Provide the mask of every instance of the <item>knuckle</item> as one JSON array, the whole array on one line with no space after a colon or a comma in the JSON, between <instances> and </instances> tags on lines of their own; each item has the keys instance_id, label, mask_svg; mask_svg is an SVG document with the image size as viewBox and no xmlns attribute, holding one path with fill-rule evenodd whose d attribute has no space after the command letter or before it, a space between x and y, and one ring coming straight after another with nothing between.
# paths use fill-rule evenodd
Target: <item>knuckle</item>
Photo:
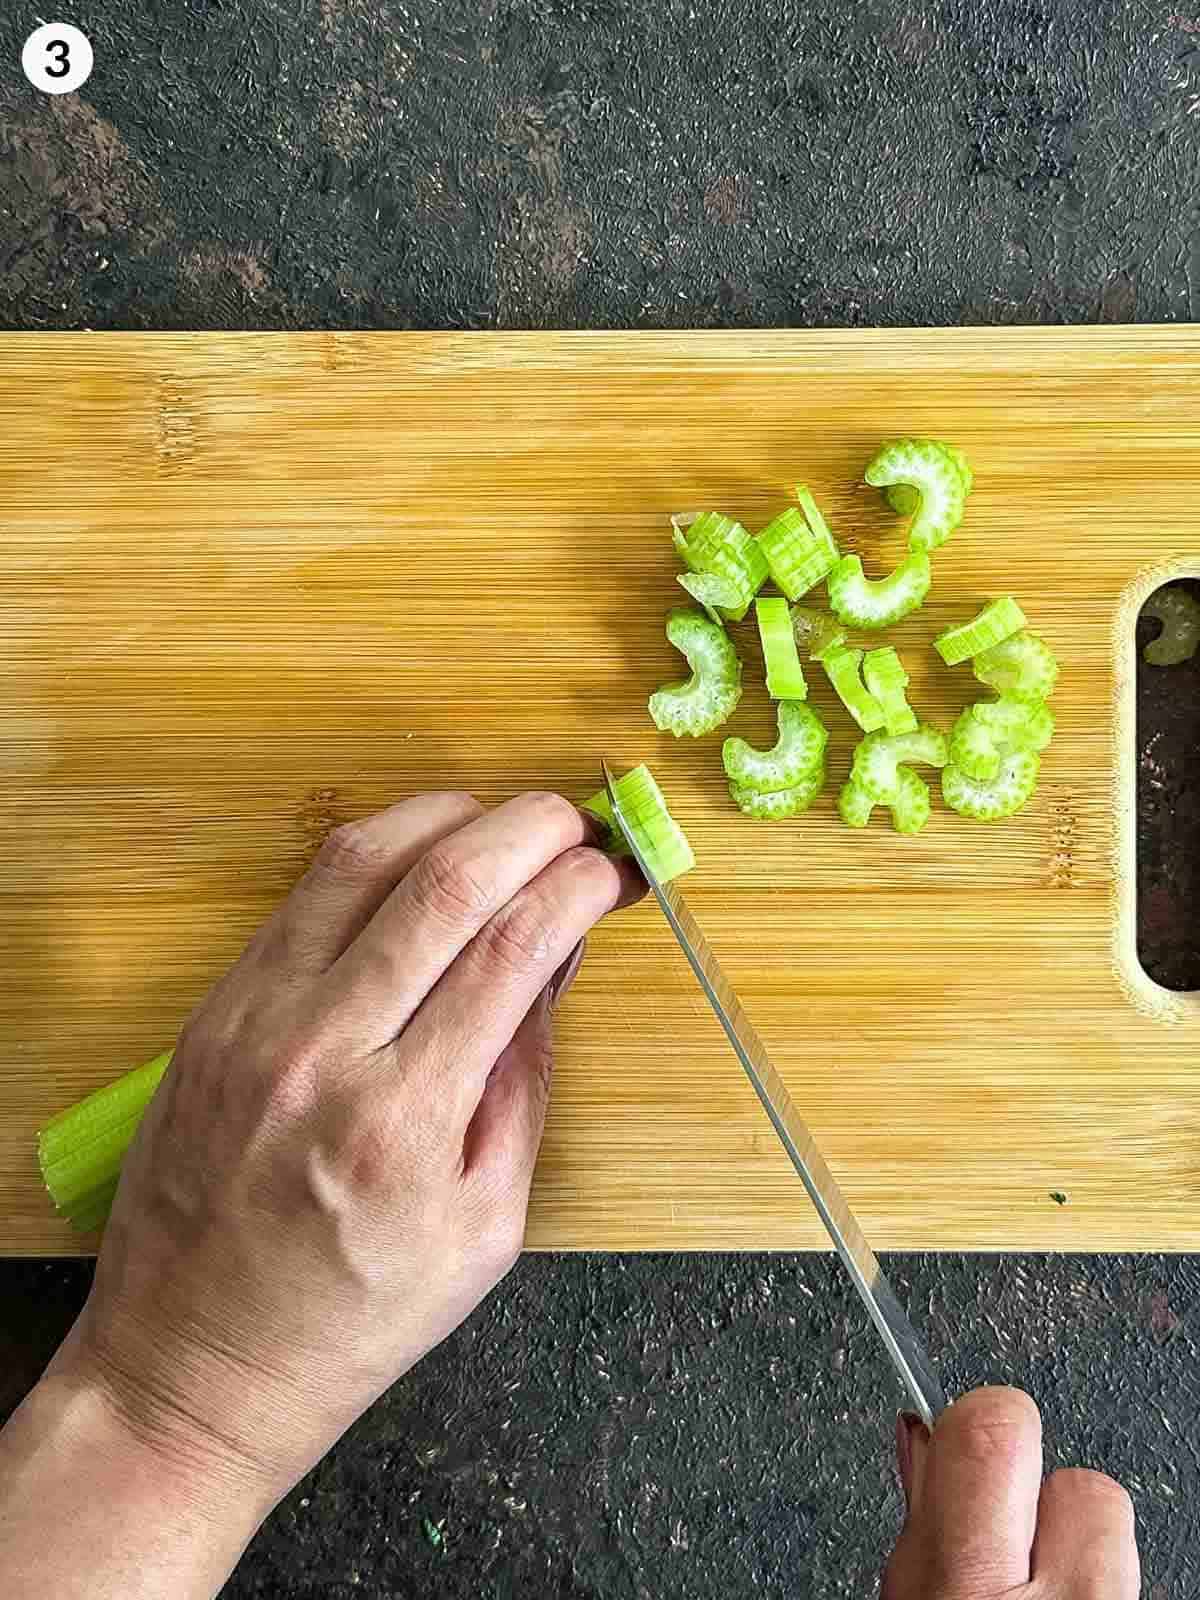
<instances>
[{"instance_id":1,"label":"knuckle","mask_svg":"<svg viewBox=\"0 0 1200 1600\"><path fill-rule=\"evenodd\" d=\"M339 825L327 835L318 852L317 863L320 869L334 876L360 876L372 872L387 858L388 852L386 845L367 822L356 821Z\"/></svg>"},{"instance_id":2,"label":"knuckle","mask_svg":"<svg viewBox=\"0 0 1200 1600\"><path fill-rule=\"evenodd\" d=\"M462 824L477 820L485 815L485 808L476 798L467 791L461 790L447 790L438 792L434 797L440 807L449 813L453 813L460 819Z\"/></svg>"},{"instance_id":3,"label":"knuckle","mask_svg":"<svg viewBox=\"0 0 1200 1600\"><path fill-rule=\"evenodd\" d=\"M532 887L522 891L489 921L481 935L483 959L489 965L516 976L525 976L535 969L548 965L555 945L555 929L543 896Z\"/></svg>"},{"instance_id":4,"label":"knuckle","mask_svg":"<svg viewBox=\"0 0 1200 1600\"><path fill-rule=\"evenodd\" d=\"M549 790L527 791L521 798L521 805L533 813L537 821L545 825L578 826L578 813L575 807L561 795Z\"/></svg>"},{"instance_id":5,"label":"knuckle","mask_svg":"<svg viewBox=\"0 0 1200 1600\"><path fill-rule=\"evenodd\" d=\"M475 922L490 910L494 901L494 887L451 843L443 841L434 844L418 863L414 871L413 893L419 908L455 925Z\"/></svg>"},{"instance_id":6,"label":"knuckle","mask_svg":"<svg viewBox=\"0 0 1200 1600\"><path fill-rule=\"evenodd\" d=\"M1132 1527L1135 1514L1132 1500L1127 1490L1115 1480L1103 1473L1085 1468L1063 1468L1054 1472L1048 1481L1054 1493L1078 1505L1086 1504L1103 1512L1112 1521L1120 1520Z\"/></svg>"}]
</instances>

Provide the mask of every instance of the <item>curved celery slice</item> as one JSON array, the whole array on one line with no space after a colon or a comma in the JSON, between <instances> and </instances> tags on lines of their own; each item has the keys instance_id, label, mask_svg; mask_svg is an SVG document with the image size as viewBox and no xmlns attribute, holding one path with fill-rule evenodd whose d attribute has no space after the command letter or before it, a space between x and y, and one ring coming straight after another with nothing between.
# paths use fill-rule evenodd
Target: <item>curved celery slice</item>
<instances>
[{"instance_id":1,"label":"curved celery slice","mask_svg":"<svg viewBox=\"0 0 1200 1600\"><path fill-rule=\"evenodd\" d=\"M723 622L722 611L731 615L738 609L743 590L731 580L706 573L688 572L676 575L676 581L695 600L700 604L713 622L719 625Z\"/></svg>"},{"instance_id":2,"label":"curved celery slice","mask_svg":"<svg viewBox=\"0 0 1200 1600\"><path fill-rule=\"evenodd\" d=\"M899 767L896 794L889 806L894 829L903 834L917 834L923 829L931 813L931 799L928 785L906 767ZM855 828L866 828L877 802L868 791L852 779L843 786L838 799L839 813L846 825Z\"/></svg>"},{"instance_id":3,"label":"curved celery slice","mask_svg":"<svg viewBox=\"0 0 1200 1600\"><path fill-rule=\"evenodd\" d=\"M864 475L867 482L881 489L903 484L919 492L920 503L909 530L910 550L927 552L943 544L961 520L967 491L964 457L960 466L959 452L952 453L937 441L925 439L905 439L885 445L868 464Z\"/></svg>"},{"instance_id":4,"label":"curved celery slice","mask_svg":"<svg viewBox=\"0 0 1200 1600\"><path fill-rule=\"evenodd\" d=\"M907 483L894 483L883 488L881 492L886 502L893 511L904 517L913 515L921 505L921 492ZM963 450L943 442L927 441L939 447L958 472L964 495L969 494L973 487L973 472Z\"/></svg>"},{"instance_id":5,"label":"curved celery slice","mask_svg":"<svg viewBox=\"0 0 1200 1600\"><path fill-rule=\"evenodd\" d=\"M861 559L855 555L843 557L828 575L828 593L831 607L840 622L849 627L873 631L892 625L920 607L928 592L931 581L931 569L927 554L918 550L909 556L884 579L869 580L864 575Z\"/></svg>"},{"instance_id":6,"label":"curved celery slice","mask_svg":"<svg viewBox=\"0 0 1200 1600\"><path fill-rule=\"evenodd\" d=\"M1192 593L1178 586L1161 588L1144 605L1142 615L1162 621L1163 628L1160 634L1145 647L1142 658L1149 664L1159 666L1178 664L1191 659L1200 644L1200 604Z\"/></svg>"},{"instance_id":7,"label":"curved celery slice","mask_svg":"<svg viewBox=\"0 0 1200 1600\"><path fill-rule=\"evenodd\" d=\"M800 815L808 809L824 787L827 775L825 763L822 758L796 785L780 790L766 792L747 786L730 783L730 793L735 805L746 815L757 820L782 820Z\"/></svg>"},{"instance_id":8,"label":"curved celery slice","mask_svg":"<svg viewBox=\"0 0 1200 1600\"><path fill-rule=\"evenodd\" d=\"M963 816L980 821L998 820L1014 814L1027 803L1035 791L1040 765L1040 757L1032 751L1017 751L1004 758L996 778L986 782L973 779L958 766L947 765L942 774L942 794L948 807Z\"/></svg>"},{"instance_id":9,"label":"curved celery slice","mask_svg":"<svg viewBox=\"0 0 1200 1600\"><path fill-rule=\"evenodd\" d=\"M696 610L677 608L669 613L666 630L668 641L685 655L692 675L688 680L663 686L649 698L649 712L657 728L675 735L698 737L711 731L728 719L741 698L741 666L732 643L723 629Z\"/></svg>"},{"instance_id":10,"label":"curved celery slice","mask_svg":"<svg viewBox=\"0 0 1200 1600\"><path fill-rule=\"evenodd\" d=\"M920 725L916 730L896 736L875 732L864 738L855 749L850 780L878 802L892 805L900 790L900 772L903 766L914 762L943 768L948 758L947 740L939 730L928 725Z\"/></svg>"},{"instance_id":11,"label":"curved celery slice","mask_svg":"<svg viewBox=\"0 0 1200 1600\"><path fill-rule=\"evenodd\" d=\"M734 519L717 512L678 514L672 517L673 541L683 561L693 572L720 578L737 590L737 600L733 606L722 608L732 620L741 620L758 590L767 577L767 567L756 540Z\"/></svg>"},{"instance_id":12,"label":"curved celery slice","mask_svg":"<svg viewBox=\"0 0 1200 1600\"><path fill-rule=\"evenodd\" d=\"M787 599L796 600L825 578L837 561L839 554L836 543L807 489L802 487L796 491L801 508L788 507L770 522L758 535L758 543L771 577Z\"/></svg>"},{"instance_id":13,"label":"curved celery slice","mask_svg":"<svg viewBox=\"0 0 1200 1600\"><path fill-rule=\"evenodd\" d=\"M1058 663L1047 645L1040 638L1022 630L973 658L973 669L976 679L1006 696L1045 699L1053 692L1058 676Z\"/></svg>"},{"instance_id":14,"label":"curved celery slice","mask_svg":"<svg viewBox=\"0 0 1200 1600\"><path fill-rule=\"evenodd\" d=\"M918 728L918 719L907 702L906 691L910 679L894 649L890 647L883 647L866 653L863 662L863 678L869 692L879 704L884 716L884 729L887 734L899 734Z\"/></svg>"},{"instance_id":15,"label":"curved celery slice","mask_svg":"<svg viewBox=\"0 0 1200 1600\"><path fill-rule=\"evenodd\" d=\"M863 684L859 674L864 652L838 644L827 647L822 653L820 658L830 681L842 702L860 728L867 734L885 726L884 710Z\"/></svg>"},{"instance_id":16,"label":"curved celery slice","mask_svg":"<svg viewBox=\"0 0 1200 1600\"><path fill-rule=\"evenodd\" d=\"M1010 595L989 603L969 622L947 630L935 638L934 646L946 664L954 666L987 650L1025 628L1027 620L1019 605Z\"/></svg>"},{"instance_id":17,"label":"curved celery slice","mask_svg":"<svg viewBox=\"0 0 1200 1600\"><path fill-rule=\"evenodd\" d=\"M742 788L752 788L761 792L773 792L796 787L823 760L828 738L827 730L817 713L808 706L797 701L781 701L778 707L778 740L768 751L757 751L739 736L726 739L722 749L722 758L726 773L732 784Z\"/></svg>"},{"instance_id":18,"label":"curved celery slice","mask_svg":"<svg viewBox=\"0 0 1200 1600\"><path fill-rule=\"evenodd\" d=\"M38 1133L38 1159L44 1183L57 1209L77 1228L86 1232L105 1223L111 1205L124 1156L174 1054L169 1050L52 1118Z\"/></svg>"},{"instance_id":19,"label":"curved celery slice","mask_svg":"<svg viewBox=\"0 0 1200 1600\"><path fill-rule=\"evenodd\" d=\"M792 606L791 611L792 626L798 649L807 650L810 660L818 660L828 650L845 642L846 632L825 613L802 606Z\"/></svg>"},{"instance_id":20,"label":"curved celery slice","mask_svg":"<svg viewBox=\"0 0 1200 1600\"><path fill-rule=\"evenodd\" d=\"M782 598L759 598L755 602L757 620L764 658L768 694L775 699L796 701L807 699L807 685L799 658L787 600Z\"/></svg>"},{"instance_id":21,"label":"curved celery slice","mask_svg":"<svg viewBox=\"0 0 1200 1600\"><path fill-rule=\"evenodd\" d=\"M970 778L982 782L990 782L998 776L1004 757L1016 751L1041 752L1050 743L1055 727L1055 719L1043 701L1002 696L995 702L981 702L967 708L960 716L952 733L949 750L949 763L958 767Z\"/></svg>"}]
</instances>

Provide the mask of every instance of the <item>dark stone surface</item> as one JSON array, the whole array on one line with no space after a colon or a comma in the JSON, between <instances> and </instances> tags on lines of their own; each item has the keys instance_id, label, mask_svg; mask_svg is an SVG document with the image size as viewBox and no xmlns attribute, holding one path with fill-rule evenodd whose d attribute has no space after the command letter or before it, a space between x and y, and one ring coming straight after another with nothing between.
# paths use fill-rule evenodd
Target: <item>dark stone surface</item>
<instances>
[{"instance_id":1,"label":"dark stone surface","mask_svg":"<svg viewBox=\"0 0 1200 1600\"><path fill-rule=\"evenodd\" d=\"M93 37L98 69L82 94L51 102L28 88L16 64L32 13L0 16L0 326L12 328L700 326L1162 320L1200 317L1200 13L1193 0L953 0L909 5L878 0L475 0L95 0L57 10ZM396 1388L289 1499L250 1548L228 1596L650 1597L867 1595L899 1515L890 1459L895 1390L843 1282L823 1257L528 1258L472 1322ZM1197 1266L1191 1259L920 1257L891 1263L954 1387L992 1378L1023 1383L1046 1408L1049 1458L1106 1466L1129 1484L1139 1508L1149 1600L1198 1593ZM1196 908L1197 673L1198 664L1144 676L1140 695L1142 959L1161 982L1200 984ZM15 1404L70 1321L90 1277L86 1264L8 1264L0 1269L0 1410ZM423 1538L422 1517L446 1522L444 1555Z\"/></svg>"}]
</instances>

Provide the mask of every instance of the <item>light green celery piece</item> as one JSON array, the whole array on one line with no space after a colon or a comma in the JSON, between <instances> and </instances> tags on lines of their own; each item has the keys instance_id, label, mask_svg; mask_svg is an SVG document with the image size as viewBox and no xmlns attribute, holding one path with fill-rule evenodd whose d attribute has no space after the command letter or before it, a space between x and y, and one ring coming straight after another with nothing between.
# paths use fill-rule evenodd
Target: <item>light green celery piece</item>
<instances>
[{"instance_id":1,"label":"light green celery piece","mask_svg":"<svg viewBox=\"0 0 1200 1600\"><path fill-rule=\"evenodd\" d=\"M837 561L839 554L835 541L817 512L819 527L815 530L797 507L788 507L770 522L758 535L758 544L770 576L784 595L791 600L797 600L825 578Z\"/></svg>"},{"instance_id":2,"label":"light green celery piece","mask_svg":"<svg viewBox=\"0 0 1200 1600\"><path fill-rule=\"evenodd\" d=\"M955 466L958 472L963 491L964 497L970 494L973 488L973 471L965 454L961 449L946 442L940 442L939 447Z\"/></svg>"},{"instance_id":3,"label":"light green celery piece","mask_svg":"<svg viewBox=\"0 0 1200 1600\"><path fill-rule=\"evenodd\" d=\"M942 793L947 807L964 816L978 821L993 821L1013 815L1027 803L1035 791L1040 765L1040 757L1032 751L1017 751L1003 759L998 775L988 782L973 779L959 767L947 764L942 774Z\"/></svg>"},{"instance_id":4,"label":"light green celery piece","mask_svg":"<svg viewBox=\"0 0 1200 1600\"><path fill-rule=\"evenodd\" d=\"M977 703L967 708L959 717L952 732L949 749L949 763L958 767L969 777L979 782L990 782L998 776L1004 757L1018 750L1040 752L1049 744L1054 732L1055 720L1048 707L1039 700L1003 696L995 701Z\"/></svg>"},{"instance_id":5,"label":"light green celery piece","mask_svg":"<svg viewBox=\"0 0 1200 1600\"><path fill-rule=\"evenodd\" d=\"M906 834L918 834L928 821L931 811L931 799L928 785L906 767L899 767L896 796L889 807L895 831ZM838 799L838 811L846 825L853 828L867 828L877 801L852 778L843 786Z\"/></svg>"},{"instance_id":6,"label":"light green celery piece","mask_svg":"<svg viewBox=\"0 0 1200 1600\"><path fill-rule=\"evenodd\" d=\"M797 786L823 759L829 735L821 719L811 707L796 701L781 701L778 706L777 718L779 732L776 744L768 751L757 751L739 736L726 739L722 749L722 758L726 773L731 783L740 787L772 792Z\"/></svg>"},{"instance_id":7,"label":"light green celery piece","mask_svg":"<svg viewBox=\"0 0 1200 1600\"><path fill-rule=\"evenodd\" d=\"M1044 641L1025 630L1015 634L973 658L973 671L976 679L1004 695L1048 699L1055 686L1059 670L1057 660Z\"/></svg>"},{"instance_id":8,"label":"light green celery piece","mask_svg":"<svg viewBox=\"0 0 1200 1600\"><path fill-rule=\"evenodd\" d=\"M826 613L802 606L792 606L791 611L792 624L798 650L806 650L810 660L818 660L826 650L845 642L846 632Z\"/></svg>"},{"instance_id":9,"label":"light green celery piece","mask_svg":"<svg viewBox=\"0 0 1200 1600\"><path fill-rule=\"evenodd\" d=\"M625 821L654 876L664 884L690 870L695 864L693 852L682 830L670 814L661 790L649 768L642 764L614 781L614 791ZM614 816L606 790L601 790L584 802L582 808L602 819L610 829L611 837L604 846L619 854L629 853L627 844Z\"/></svg>"},{"instance_id":10,"label":"light green celery piece","mask_svg":"<svg viewBox=\"0 0 1200 1600\"><path fill-rule=\"evenodd\" d=\"M1025 628L1027 620L1018 603L1009 595L987 604L971 621L946 630L934 639L934 646L947 665L954 666L987 650Z\"/></svg>"},{"instance_id":11,"label":"light green celery piece","mask_svg":"<svg viewBox=\"0 0 1200 1600\"><path fill-rule=\"evenodd\" d=\"M717 512L680 514L672 518L674 543L685 564L693 572L720 578L737 589L737 603L724 609L731 620L741 620L767 575L767 566L756 540L734 519Z\"/></svg>"},{"instance_id":12,"label":"light green celery piece","mask_svg":"<svg viewBox=\"0 0 1200 1600\"><path fill-rule=\"evenodd\" d=\"M830 681L842 702L860 728L867 734L885 726L884 710L863 684L860 674L863 652L840 644L828 647L822 652L820 659Z\"/></svg>"},{"instance_id":13,"label":"light green celery piece","mask_svg":"<svg viewBox=\"0 0 1200 1600\"><path fill-rule=\"evenodd\" d=\"M1144 605L1142 615L1163 622L1162 632L1144 648L1143 658L1148 664L1159 666L1175 665L1191 659L1200 645L1200 603L1191 592L1177 586L1168 586L1157 591Z\"/></svg>"},{"instance_id":14,"label":"light green celery piece","mask_svg":"<svg viewBox=\"0 0 1200 1600\"><path fill-rule=\"evenodd\" d=\"M741 697L741 664L725 631L699 611L677 608L669 613L666 630L668 641L685 655L692 675L688 680L663 686L649 698L649 712L657 728L675 735L698 737L720 726L732 714Z\"/></svg>"},{"instance_id":15,"label":"light green celery piece","mask_svg":"<svg viewBox=\"0 0 1200 1600\"><path fill-rule=\"evenodd\" d=\"M807 698L807 685L799 658L787 599L760 596L755 603L757 620L764 659L767 690L772 698L782 700L803 700Z\"/></svg>"},{"instance_id":16,"label":"light green celery piece","mask_svg":"<svg viewBox=\"0 0 1200 1600\"><path fill-rule=\"evenodd\" d=\"M174 1054L169 1050L52 1118L37 1134L38 1159L44 1183L57 1209L83 1232L104 1224L114 1196L124 1155Z\"/></svg>"},{"instance_id":17,"label":"light green celery piece","mask_svg":"<svg viewBox=\"0 0 1200 1600\"><path fill-rule=\"evenodd\" d=\"M830 529L818 507L814 498L807 485L802 484L795 487L794 494L808 526L812 533L830 546L836 549L836 542Z\"/></svg>"},{"instance_id":18,"label":"light green celery piece","mask_svg":"<svg viewBox=\"0 0 1200 1600\"><path fill-rule=\"evenodd\" d=\"M723 621L722 612L731 616L738 610L744 590L732 580L707 573L687 572L676 576L676 580L693 599L702 606L706 613L714 623L721 625Z\"/></svg>"},{"instance_id":19,"label":"light green celery piece","mask_svg":"<svg viewBox=\"0 0 1200 1600\"><path fill-rule=\"evenodd\" d=\"M867 482L879 488L906 485L919 493L920 501L909 530L910 550L927 552L942 545L961 521L966 495L963 472L957 460L939 442L926 439L905 439L885 445L868 464L864 475Z\"/></svg>"},{"instance_id":20,"label":"light green celery piece","mask_svg":"<svg viewBox=\"0 0 1200 1600\"><path fill-rule=\"evenodd\" d=\"M746 815L757 820L782 820L797 816L807 811L824 787L827 774L823 758L797 784L785 789L767 792L747 786L730 783L730 795L736 807Z\"/></svg>"},{"instance_id":21,"label":"light green celery piece","mask_svg":"<svg viewBox=\"0 0 1200 1600\"><path fill-rule=\"evenodd\" d=\"M874 630L890 626L919 608L928 593L931 582L931 570L928 555L919 551L908 556L886 578L871 580L865 577L861 560L857 555L844 556L828 575L827 588L831 609L845 627Z\"/></svg>"},{"instance_id":22,"label":"light green celery piece","mask_svg":"<svg viewBox=\"0 0 1200 1600\"><path fill-rule=\"evenodd\" d=\"M869 692L879 704L884 714L884 731L889 734L898 734L914 730L918 725L918 719L907 702L906 691L910 679L893 647L882 647L865 653L862 668L864 681Z\"/></svg>"},{"instance_id":23,"label":"light green celery piece","mask_svg":"<svg viewBox=\"0 0 1200 1600\"><path fill-rule=\"evenodd\" d=\"M853 757L851 780L879 803L893 804L900 790L900 768L913 763L943 767L948 759L947 737L931 725L920 725L915 731L892 736L881 732L871 733L858 744Z\"/></svg>"}]
</instances>

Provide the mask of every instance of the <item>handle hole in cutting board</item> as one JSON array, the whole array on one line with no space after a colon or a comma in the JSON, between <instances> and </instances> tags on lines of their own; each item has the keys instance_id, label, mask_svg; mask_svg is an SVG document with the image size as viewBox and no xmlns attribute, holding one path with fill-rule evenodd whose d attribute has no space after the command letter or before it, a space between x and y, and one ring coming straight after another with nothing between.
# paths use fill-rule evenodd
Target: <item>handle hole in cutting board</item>
<instances>
[{"instance_id":1,"label":"handle hole in cutting board","mask_svg":"<svg viewBox=\"0 0 1200 1600\"><path fill-rule=\"evenodd\" d=\"M1160 631L1160 622L1145 615L1144 602L1135 622L1136 666L1136 946L1139 965L1150 981L1172 992L1200 992L1200 650L1188 661L1168 666L1153 666L1143 659L1143 649ZM1168 586L1183 588L1200 601L1200 578L1179 578Z\"/></svg>"}]
</instances>

